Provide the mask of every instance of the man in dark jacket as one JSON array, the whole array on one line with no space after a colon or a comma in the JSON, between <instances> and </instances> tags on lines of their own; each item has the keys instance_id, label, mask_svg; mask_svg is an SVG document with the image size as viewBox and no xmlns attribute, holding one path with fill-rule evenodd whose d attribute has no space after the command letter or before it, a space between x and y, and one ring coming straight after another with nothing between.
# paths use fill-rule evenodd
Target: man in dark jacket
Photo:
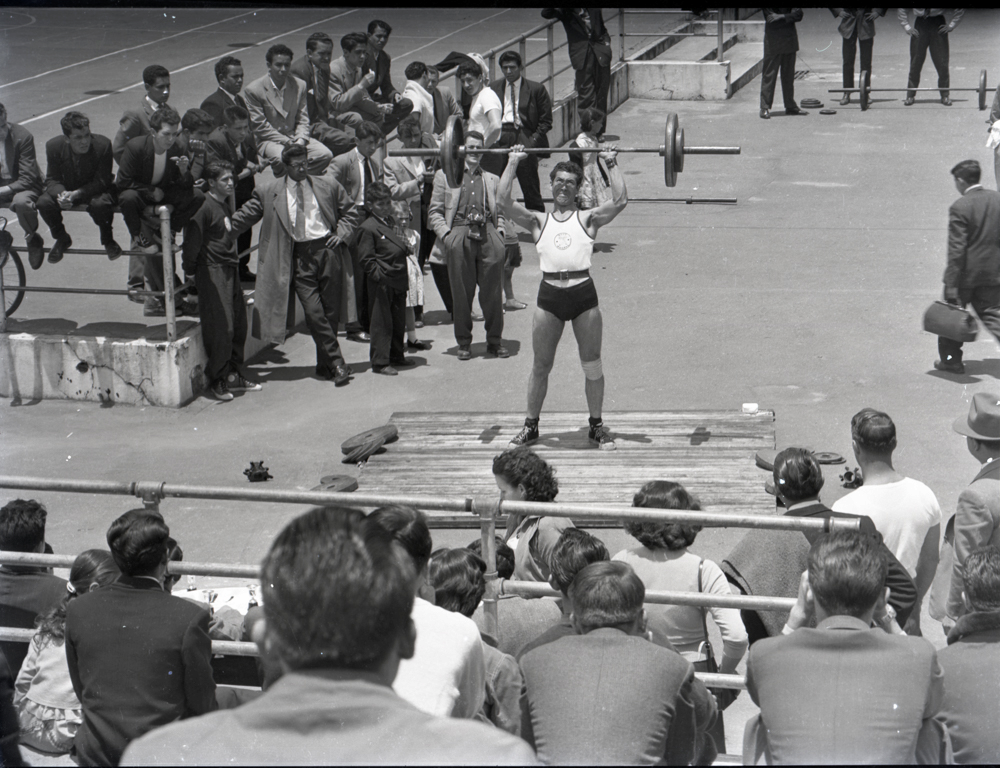
<instances>
[{"instance_id":1,"label":"man in dark jacket","mask_svg":"<svg viewBox=\"0 0 1000 768\"><path fill-rule=\"evenodd\" d=\"M781 85L786 115L804 115L809 113L800 110L794 99L794 73L796 54L799 48L795 24L803 18L802 8L764 8L765 26L764 37L763 68L761 76L760 107L760 118L769 119L774 95L775 85L780 72Z\"/></svg>"},{"instance_id":2,"label":"man in dark jacket","mask_svg":"<svg viewBox=\"0 0 1000 768\"><path fill-rule=\"evenodd\" d=\"M875 20L886 13L886 8L830 8L831 13L840 21L838 29L843 39L842 46L843 70L843 88L854 89L854 71L857 50L860 49L860 70L871 73L873 47L875 32ZM850 103L851 93L844 93L839 103L844 106Z\"/></svg>"},{"instance_id":3,"label":"man in dark jacket","mask_svg":"<svg viewBox=\"0 0 1000 768\"><path fill-rule=\"evenodd\" d=\"M231 56L224 56L215 66L215 73L219 87L201 103L200 108L212 115L216 127L221 127L224 123L224 112L226 108L236 106L246 110L247 106L239 91L243 88L244 74L241 61Z\"/></svg>"},{"instance_id":4,"label":"man in dark jacket","mask_svg":"<svg viewBox=\"0 0 1000 768\"><path fill-rule=\"evenodd\" d=\"M47 257L51 264L61 260L66 249L72 246L72 240L64 227L62 211L78 205L86 205L88 213L99 229L102 244L111 261L121 257L122 250L113 237L113 210L114 206L111 141L106 136L91 134L89 120L82 112L70 111L60 120L63 133L46 143L47 167L45 192L37 199L36 208L56 239Z\"/></svg>"},{"instance_id":5,"label":"man in dark jacket","mask_svg":"<svg viewBox=\"0 0 1000 768\"><path fill-rule=\"evenodd\" d=\"M6 108L0 103L0 207L9 208L14 211L25 234L30 266L38 270L44 258L43 239L37 232L38 222L35 203L43 188L41 174L37 164L33 135L20 125L8 123Z\"/></svg>"},{"instance_id":6,"label":"man in dark jacket","mask_svg":"<svg viewBox=\"0 0 1000 768\"><path fill-rule=\"evenodd\" d=\"M392 31L391 26L385 21L376 19L370 22L367 29L369 44L368 54L362 67L362 75L370 71L376 76L373 82L367 89L374 103L392 105L392 110L385 118L380 126L387 135L404 119L410 114L414 107L413 102L395 89L391 79L391 56L384 50Z\"/></svg>"},{"instance_id":7,"label":"man in dark jacket","mask_svg":"<svg viewBox=\"0 0 1000 768\"><path fill-rule=\"evenodd\" d=\"M543 8L542 17L548 19L557 19L562 22L566 33L571 63L576 73L577 111L593 106L608 115L607 99L610 88L610 75L612 54L610 36L605 28L601 8Z\"/></svg>"},{"instance_id":8,"label":"man in dark jacket","mask_svg":"<svg viewBox=\"0 0 1000 768\"><path fill-rule=\"evenodd\" d=\"M318 32L311 35L306 42L306 55L294 61L291 66L290 73L307 84L306 105L310 127L310 135L329 149L334 157L351 150L357 142L343 130L342 125L336 121L331 113L331 105L329 93L330 67L332 59L333 41L326 33Z\"/></svg>"},{"instance_id":9,"label":"man in dark jacket","mask_svg":"<svg viewBox=\"0 0 1000 768\"><path fill-rule=\"evenodd\" d=\"M955 184L962 197L951 205L949 212L948 239L948 263L944 275L944 298L949 303L962 306L971 305L983 324L1000 342L1000 193L984 189L980 183L981 170L978 161L966 159L951 169ZM939 359L934 364L935 369L949 373L964 374L962 342L938 337Z\"/></svg>"}]
</instances>

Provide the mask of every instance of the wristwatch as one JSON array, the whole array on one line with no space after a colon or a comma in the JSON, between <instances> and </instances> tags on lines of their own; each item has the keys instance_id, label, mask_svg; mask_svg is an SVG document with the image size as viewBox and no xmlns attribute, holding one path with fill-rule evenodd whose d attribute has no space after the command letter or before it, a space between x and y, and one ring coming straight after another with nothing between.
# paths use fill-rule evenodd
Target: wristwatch
<instances>
[{"instance_id":1,"label":"wristwatch","mask_svg":"<svg viewBox=\"0 0 1000 768\"><path fill-rule=\"evenodd\" d=\"M886 632L890 632L891 625L896 620L897 616L896 612L892 605L886 604L885 609L885 614L880 618L874 619L875 624Z\"/></svg>"}]
</instances>

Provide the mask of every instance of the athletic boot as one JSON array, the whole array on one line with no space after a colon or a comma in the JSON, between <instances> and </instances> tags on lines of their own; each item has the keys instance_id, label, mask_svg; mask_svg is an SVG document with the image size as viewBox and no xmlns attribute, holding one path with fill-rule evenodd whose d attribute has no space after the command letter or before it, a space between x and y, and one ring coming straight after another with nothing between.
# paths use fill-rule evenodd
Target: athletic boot
<instances>
[{"instance_id":1,"label":"athletic boot","mask_svg":"<svg viewBox=\"0 0 1000 768\"><path fill-rule=\"evenodd\" d=\"M529 445L534 443L539 439L538 420L532 420L526 419L524 425L517 435L508 443L508 449L513 449L525 445Z\"/></svg>"},{"instance_id":2,"label":"athletic boot","mask_svg":"<svg viewBox=\"0 0 1000 768\"><path fill-rule=\"evenodd\" d=\"M616 450L616 445L606 427L600 419L596 420L596 424L592 418L588 434L588 438L590 442L598 446L599 450Z\"/></svg>"}]
</instances>

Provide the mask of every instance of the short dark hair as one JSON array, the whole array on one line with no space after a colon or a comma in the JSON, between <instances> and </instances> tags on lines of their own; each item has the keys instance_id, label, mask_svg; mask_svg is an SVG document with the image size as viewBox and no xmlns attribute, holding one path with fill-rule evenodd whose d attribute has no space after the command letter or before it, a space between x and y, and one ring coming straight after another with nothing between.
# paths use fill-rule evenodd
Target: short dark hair
<instances>
[{"instance_id":1,"label":"short dark hair","mask_svg":"<svg viewBox=\"0 0 1000 768\"><path fill-rule=\"evenodd\" d=\"M47 511L43 504L35 500L14 499L0 509L0 550L20 552L33 552L44 542Z\"/></svg>"},{"instance_id":2,"label":"short dark hair","mask_svg":"<svg viewBox=\"0 0 1000 768\"><path fill-rule=\"evenodd\" d=\"M375 510L368 516L372 523L383 527L400 544L410 557L417 573L421 572L428 562L433 548L432 540L425 514L411 507L399 506L385 506Z\"/></svg>"},{"instance_id":3,"label":"short dark hair","mask_svg":"<svg viewBox=\"0 0 1000 768\"><path fill-rule=\"evenodd\" d=\"M393 198L390 189L384 182L379 181L375 181L365 187L364 198L365 205L369 207L376 202L389 201Z\"/></svg>"},{"instance_id":4,"label":"short dark hair","mask_svg":"<svg viewBox=\"0 0 1000 768\"><path fill-rule=\"evenodd\" d=\"M159 107L149 118L150 127L153 133L158 133L164 125L180 125L182 121L178 112L169 105L165 104Z\"/></svg>"},{"instance_id":5,"label":"short dark hair","mask_svg":"<svg viewBox=\"0 0 1000 768\"><path fill-rule=\"evenodd\" d=\"M579 186L583 177L583 171L580 165L571 161L560 161L554 166L550 172L550 182L554 180L559 172L571 173L575 177L577 186Z\"/></svg>"},{"instance_id":6,"label":"short dark hair","mask_svg":"<svg viewBox=\"0 0 1000 768\"><path fill-rule=\"evenodd\" d=\"M473 139L477 139L485 144L485 138L483 134L479 131L475 130L465 131L464 138L466 142L471 138Z\"/></svg>"},{"instance_id":7,"label":"short dark hair","mask_svg":"<svg viewBox=\"0 0 1000 768\"><path fill-rule=\"evenodd\" d=\"M415 61L407 65L404 71L405 77L409 80L416 80L424 76L427 72L427 65L424 63L419 61Z\"/></svg>"},{"instance_id":8,"label":"short dark hair","mask_svg":"<svg viewBox=\"0 0 1000 768\"><path fill-rule=\"evenodd\" d=\"M644 584L629 564L617 561L591 563L577 574L568 590L568 596L572 603L574 616L585 631L603 627L614 627L632 623L641 615L645 594Z\"/></svg>"},{"instance_id":9,"label":"short dark hair","mask_svg":"<svg viewBox=\"0 0 1000 768\"><path fill-rule=\"evenodd\" d=\"M161 65L154 65L156 64L145 67L143 71L143 84L149 86L154 85L157 79L165 77L169 79L170 75L168 70Z\"/></svg>"},{"instance_id":10,"label":"short dark hair","mask_svg":"<svg viewBox=\"0 0 1000 768\"><path fill-rule=\"evenodd\" d=\"M183 129L192 133L199 131L210 130L215 127L215 118L209 113L200 109L193 108L186 111L182 117L181 124Z\"/></svg>"},{"instance_id":11,"label":"short dark hair","mask_svg":"<svg viewBox=\"0 0 1000 768\"><path fill-rule=\"evenodd\" d=\"M458 67L457 76L460 78L467 74L479 78L483 78L483 72L480 66L474 62L464 62Z\"/></svg>"},{"instance_id":12,"label":"short dark hair","mask_svg":"<svg viewBox=\"0 0 1000 768\"><path fill-rule=\"evenodd\" d=\"M271 65L275 56L287 56L290 58L294 58L293 51L287 46L283 44L275 44L269 48L265 55L265 60L268 66Z\"/></svg>"},{"instance_id":13,"label":"short dark hair","mask_svg":"<svg viewBox=\"0 0 1000 768\"><path fill-rule=\"evenodd\" d=\"M553 582L557 588L565 594L579 572L589 564L611 560L605 543L585 531L575 527L564 529L554 547L548 564Z\"/></svg>"},{"instance_id":14,"label":"short dark hair","mask_svg":"<svg viewBox=\"0 0 1000 768\"><path fill-rule=\"evenodd\" d=\"M429 564L429 580L435 591L435 604L446 610L459 613L471 618L481 600L486 588L486 563L476 554L467 549L442 549L432 554Z\"/></svg>"},{"instance_id":15,"label":"short dark hair","mask_svg":"<svg viewBox=\"0 0 1000 768\"><path fill-rule=\"evenodd\" d=\"M979 183L981 176L981 168L979 163L975 160L964 160L953 167L950 172L953 176L962 180L969 184L975 184Z\"/></svg>"},{"instance_id":16,"label":"short dark hair","mask_svg":"<svg viewBox=\"0 0 1000 768\"><path fill-rule=\"evenodd\" d=\"M499 66L503 66L506 62L511 61L516 64L519 68L522 67L522 60L520 55L517 51L508 50L501 54L498 61Z\"/></svg>"},{"instance_id":17,"label":"short dark hair","mask_svg":"<svg viewBox=\"0 0 1000 768\"><path fill-rule=\"evenodd\" d=\"M215 68L215 75L218 83L228 75L228 69L232 66L243 66L240 60L232 56L225 56L216 63Z\"/></svg>"},{"instance_id":18,"label":"short dark hair","mask_svg":"<svg viewBox=\"0 0 1000 768\"><path fill-rule=\"evenodd\" d=\"M508 579L512 577L515 565L515 557L513 549L505 543L500 536L495 536L497 577L503 579ZM466 548L482 558L485 563L485 557L482 551L482 541L480 537L469 543Z\"/></svg>"},{"instance_id":19,"label":"short dark hair","mask_svg":"<svg viewBox=\"0 0 1000 768\"><path fill-rule=\"evenodd\" d=\"M884 593L888 567L888 560L879 535L858 531L839 531L821 536L813 543L809 553L808 564L809 583L815 599L829 615L846 615L859 618L873 608L880 596Z\"/></svg>"},{"instance_id":20,"label":"short dark hair","mask_svg":"<svg viewBox=\"0 0 1000 768\"><path fill-rule=\"evenodd\" d=\"M205 166L202 174L202 178L208 181L217 180L226 172L233 172L234 168L233 164L224 160L212 160Z\"/></svg>"},{"instance_id":21,"label":"short dark hair","mask_svg":"<svg viewBox=\"0 0 1000 768\"><path fill-rule=\"evenodd\" d=\"M308 148L300 144L292 144L287 146L282 150L281 157L281 162L287 165L293 160L300 157L308 157Z\"/></svg>"},{"instance_id":22,"label":"short dark hair","mask_svg":"<svg viewBox=\"0 0 1000 768\"><path fill-rule=\"evenodd\" d=\"M341 38L340 42L342 49L345 53L351 53L360 46L368 47L368 38L366 34L358 32L353 32L345 35Z\"/></svg>"},{"instance_id":23,"label":"short dark hair","mask_svg":"<svg viewBox=\"0 0 1000 768\"><path fill-rule=\"evenodd\" d=\"M422 131L418 117L412 114L401 120L397 127L397 134L401 139L405 136L421 135Z\"/></svg>"},{"instance_id":24,"label":"short dark hair","mask_svg":"<svg viewBox=\"0 0 1000 768\"><path fill-rule=\"evenodd\" d=\"M662 549L677 550L690 546L703 526L692 524L653 522L649 521L625 521L623 525L626 532L650 550ZM661 480L646 482L634 496L633 507L685 510L697 511L701 509L698 499L692 495L679 483Z\"/></svg>"},{"instance_id":25,"label":"short dark hair","mask_svg":"<svg viewBox=\"0 0 1000 768\"><path fill-rule=\"evenodd\" d=\"M387 33L391 35L392 31L392 27L387 22L377 19L370 22L367 28L368 35L371 35L375 33L376 29L381 28L385 29Z\"/></svg>"},{"instance_id":26,"label":"short dark hair","mask_svg":"<svg viewBox=\"0 0 1000 768\"><path fill-rule=\"evenodd\" d=\"M375 137L380 142L384 137L384 133L378 125L370 121L363 121L355 130L355 137L358 141Z\"/></svg>"},{"instance_id":27,"label":"short dark hair","mask_svg":"<svg viewBox=\"0 0 1000 768\"><path fill-rule=\"evenodd\" d=\"M262 563L261 576L266 631L276 656L291 669L326 667L371 670L383 662L408 624L414 597L414 574L411 564L384 528L373 524L359 510L340 507L314 508L291 521L276 537Z\"/></svg>"},{"instance_id":28,"label":"short dark hair","mask_svg":"<svg viewBox=\"0 0 1000 768\"><path fill-rule=\"evenodd\" d=\"M773 474L775 489L794 502L818 496L824 484L824 479L820 465L810 452L801 448L790 447L780 451L774 459Z\"/></svg>"},{"instance_id":29,"label":"short dark hair","mask_svg":"<svg viewBox=\"0 0 1000 768\"><path fill-rule=\"evenodd\" d=\"M232 105L223 109L223 118L226 125L231 125L241 120L249 120L249 115L246 109L238 105Z\"/></svg>"},{"instance_id":30,"label":"short dark hair","mask_svg":"<svg viewBox=\"0 0 1000 768\"><path fill-rule=\"evenodd\" d=\"M972 610L984 612L1000 612L1000 550L993 545L977 549L970 553L962 567L964 590Z\"/></svg>"},{"instance_id":31,"label":"short dark hair","mask_svg":"<svg viewBox=\"0 0 1000 768\"><path fill-rule=\"evenodd\" d=\"M578 113L579 124L582 131L589 131L593 128L602 125L606 117L605 113L593 107L581 109Z\"/></svg>"},{"instance_id":32,"label":"short dark hair","mask_svg":"<svg viewBox=\"0 0 1000 768\"><path fill-rule=\"evenodd\" d=\"M525 500L535 502L552 502L558 494L558 483L555 476L555 470L548 463L529 448L519 447L512 450L507 450L493 458L492 473L502 477L513 486L525 485Z\"/></svg>"},{"instance_id":33,"label":"short dark hair","mask_svg":"<svg viewBox=\"0 0 1000 768\"><path fill-rule=\"evenodd\" d=\"M69 136L74 129L89 129L90 125L89 118L81 112L75 111L69 111L61 118L60 123L64 135Z\"/></svg>"},{"instance_id":34,"label":"short dark hair","mask_svg":"<svg viewBox=\"0 0 1000 768\"><path fill-rule=\"evenodd\" d=\"M149 509L133 509L123 514L112 523L107 533L107 540L115 562L123 574L130 576L144 576L152 574L165 560L168 553L169 528L160 514Z\"/></svg>"},{"instance_id":35,"label":"short dark hair","mask_svg":"<svg viewBox=\"0 0 1000 768\"><path fill-rule=\"evenodd\" d=\"M883 455L891 454L897 446L896 429L892 420L886 413L870 408L864 408L852 417L851 426L852 438L864 449L872 453Z\"/></svg>"},{"instance_id":36,"label":"short dark hair","mask_svg":"<svg viewBox=\"0 0 1000 768\"><path fill-rule=\"evenodd\" d=\"M326 32L315 32L307 38L306 45L306 50L309 52L313 52L318 48L320 44L327 44L333 45L333 40Z\"/></svg>"}]
</instances>

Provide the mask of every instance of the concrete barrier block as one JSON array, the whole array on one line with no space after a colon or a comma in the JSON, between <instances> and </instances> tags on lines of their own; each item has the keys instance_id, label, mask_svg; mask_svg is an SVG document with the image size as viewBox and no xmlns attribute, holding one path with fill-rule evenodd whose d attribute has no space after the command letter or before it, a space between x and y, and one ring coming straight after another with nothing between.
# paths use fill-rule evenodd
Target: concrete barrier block
<instances>
[{"instance_id":1,"label":"concrete barrier block","mask_svg":"<svg viewBox=\"0 0 1000 768\"><path fill-rule=\"evenodd\" d=\"M628 63L628 93L630 98L660 100L726 100L729 95L730 62L644 61L633 61Z\"/></svg>"}]
</instances>

